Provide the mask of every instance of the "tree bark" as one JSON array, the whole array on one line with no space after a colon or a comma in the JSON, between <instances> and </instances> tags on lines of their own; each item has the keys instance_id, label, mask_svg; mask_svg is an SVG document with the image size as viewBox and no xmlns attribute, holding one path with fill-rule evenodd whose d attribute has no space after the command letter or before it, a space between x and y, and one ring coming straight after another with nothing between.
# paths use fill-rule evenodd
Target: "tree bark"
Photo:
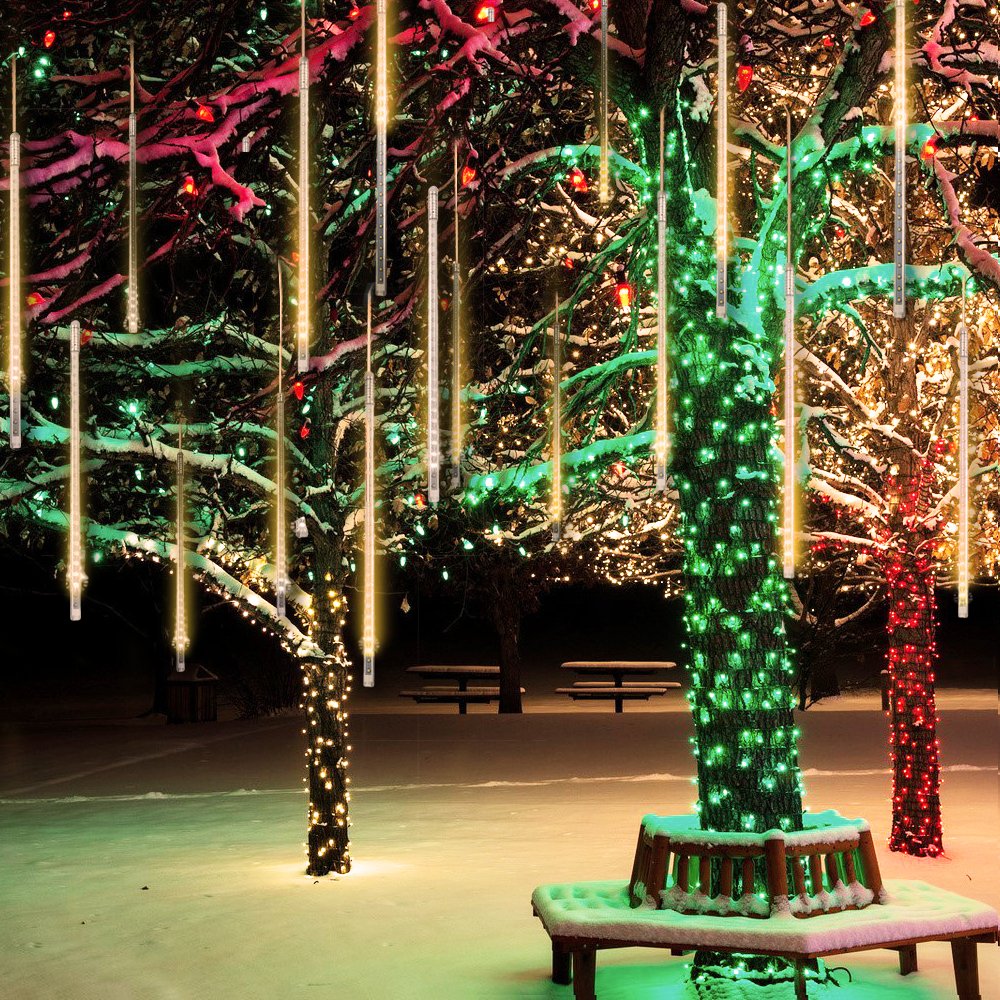
<instances>
[{"instance_id":1,"label":"tree bark","mask_svg":"<svg viewBox=\"0 0 1000 1000\"><path fill-rule=\"evenodd\" d=\"M519 644L523 611L516 580L512 574L504 573L495 578L494 598L491 603L490 614L499 638L500 693L499 714L522 714L521 679L521 660Z\"/></svg>"}]
</instances>

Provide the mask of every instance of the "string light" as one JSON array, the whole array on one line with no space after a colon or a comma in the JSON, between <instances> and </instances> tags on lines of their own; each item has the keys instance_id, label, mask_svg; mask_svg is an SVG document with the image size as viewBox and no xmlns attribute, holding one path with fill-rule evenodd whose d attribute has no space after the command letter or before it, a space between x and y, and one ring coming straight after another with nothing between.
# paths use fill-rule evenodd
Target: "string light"
<instances>
[{"instance_id":1,"label":"string light","mask_svg":"<svg viewBox=\"0 0 1000 1000\"><path fill-rule=\"evenodd\" d=\"M895 7L894 111L894 224L893 228L894 250L894 297L893 314L898 320L906 317L905 263L907 226L906 219L906 142L907 120L906 79L906 3L901 0L897 0Z\"/></svg>"},{"instance_id":2,"label":"string light","mask_svg":"<svg viewBox=\"0 0 1000 1000\"><path fill-rule=\"evenodd\" d=\"M426 460L429 503L436 504L440 501L440 419L439 320L438 253L438 188L432 185L427 192L427 413L427 447Z\"/></svg>"},{"instance_id":3,"label":"string light","mask_svg":"<svg viewBox=\"0 0 1000 1000\"><path fill-rule=\"evenodd\" d=\"M728 93L729 89L728 74L728 15L726 0L721 0L717 5L718 24L717 143L716 211L716 316L723 320L727 317L728 289L727 265L729 236L728 229L729 196L728 191Z\"/></svg>"},{"instance_id":4,"label":"string light","mask_svg":"<svg viewBox=\"0 0 1000 1000\"><path fill-rule=\"evenodd\" d=\"M79 322L75 320L70 323L70 486L68 527L69 531L69 551L67 569L71 621L81 620L82 587L84 582L82 520L81 420L80 373L81 326Z\"/></svg>"},{"instance_id":5,"label":"string light","mask_svg":"<svg viewBox=\"0 0 1000 1000\"><path fill-rule=\"evenodd\" d=\"M306 0L301 0L301 51L299 63L299 133L298 190L298 255L297 316L297 350L298 370L301 374L309 370L310 332L310 258L311 240L309 210L309 65L307 53Z\"/></svg>"},{"instance_id":6,"label":"string light","mask_svg":"<svg viewBox=\"0 0 1000 1000\"><path fill-rule=\"evenodd\" d=\"M178 429L178 446L176 464L176 505L175 538L176 559L175 566L175 614L174 645L176 661L176 671L182 674L185 670L186 652L189 645L187 626L185 582L186 574L185 541L186 504L185 495L185 464L183 446L183 421Z\"/></svg>"},{"instance_id":7,"label":"string light","mask_svg":"<svg viewBox=\"0 0 1000 1000\"><path fill-rule=\"evenodd\" d=\"M667 332L668 303L667 298L667 197L665 187L664 160L665 112L661 107L659 129L659 189L657 197L657 311L656 438L654 450L656 485L657 491L664 492L667 488L667 471L670 459L669 394L669 362Z\"/></svg>"},{"instance_id":8,"label":"string light","mask_svg":"<svg viewBox=\"0 0 1000 1000\"><path fill-rule=\"evenodd\" d=\"M463 406L462 402L463 377L461 331L462 296L461 279L458 146L457 140L453 145L454 228L454 254L452 274L451 329L452 351L451 428L450 440L451 462L453 473L453 485L456 490L462 485Z\"/></svg>"},{"instance_id":9,"label":"string light","mask_svg":"<svg viewBox=\"0 0 1000 1000\"><path fill-rule=\"evenodd\" d=\"M959 505L957 567L958 587L958 618L968 618L970 575L969 550L970 511L969 506L969 377L966 279L962 284L961 321L959 331Z\"/></svg>"},{"instance_id":10,"label":"string light","mask_svg":"<svg viewBox=\"0 0 1000 1000\"><path fill-rule=\"evenodd\" d=\"M786 108L786 246L784 308L784 389L783 393L784 447L783 530L782 536L783 574L785 579L794 579L795 573L796 483L795 462L795 271L792 223L793 219L793 174L792 127L790 110Z\"/></svg>"},{"instance_id":11,"label":"string light","mask_svg":"<svg viewBox=\"0 0 1000 1000\"><path fill-rule=\"evenodd\" d=\"M376 205L375 260L375 291L378 296L386 295L387 209L386 170L388 111L387 25L386 0L376 0L376 70L375 93L376 157L375 201Z\"/></svg>"},{"instance_id":12,"label":"string light","mask_svg":"<svg viewBox=\"0 0 1000 1000\"><path fill-rule=\"evenodd\" d=\"M135 108L135 74L134 41L130 39L129 48L129 91L130 109L128 119L128 215L129 220L128 241L128 279L126 303L126 319L127 329L130 334L138 334L139 324L138 285L138 238L137 199L137 118Z\"/></svg>"},{"instance_id":13,"label":"string light","mask_svg":"<svg viewBox=\"0 0 1000 1000\"><path fill-rule=\"evenodd\" d=\"M20 449L22 441L22 406L23 378L22 365L20 225L20 137L17 131L17 81L16 68L17 58L15 54L11 60L12 102L12 129L9 140L9 209L8 232L9 239L8 274L8 386L10 413L9 442L12 449Z\"/></svg>"},{"instance_id":14,"label":"string light","mask_svg":"<svg viewBox=\"0 0 1000 1000\"><path fill-rule=\"evenodd\" d=\"M602 203L607 203L610 199L609 132L609 84L608 17L608 0L604 0L600 6L601 44L600 51L600 112L599 131L600 155L599 166L599 198Z\"/></svg>"},{"instance_id":15,"label":"string light","mask_svg":"<svg viewBox=\"0 0 1000 1000\"><path fill-rule=\"evenodd\" d=\"M287 608L288 572L286 506L285 498L286 484L286 450L283 327L283 287L281 263L279 258L276 263L278 294L278 342L275 403L276 423L275 430L276 446L275 499L274 523L275 537L274 545L276 610L279 618L285 617Z\"/></svg>"},{"instance_id":16,"label":"string light","mask_svg":"<svg viewBox=\"0 0 1000 1000\"><path fill-rule=\"evenodd\" d=\"M375 621L375 496L375 391L372 367L372 296L370 292L367 299L366 370L364 382L365 426L364 545L364 593L362 646L363 660L363 686L374 687Z\"/></svg>"}]
</instances>

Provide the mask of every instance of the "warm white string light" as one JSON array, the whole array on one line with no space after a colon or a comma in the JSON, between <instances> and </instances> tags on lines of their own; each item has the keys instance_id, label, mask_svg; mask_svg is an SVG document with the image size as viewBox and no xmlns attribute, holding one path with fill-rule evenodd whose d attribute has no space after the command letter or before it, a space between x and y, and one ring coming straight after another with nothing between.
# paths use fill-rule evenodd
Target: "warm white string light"
<instances>
[{"instance_id":1,"label":"warm white string light","mask_svg":"<svg viewBox=\"0 0 1000 1000\"><path fill-rule=\"evenodd\" d=\"M186 575L185 560L185 522L186 518L185 485L185 467L183 447L183 421L178 430L178 447L176 465L176 505L175 538L176 557L175 572L175 615L174 646L176 658L176 670L179 674L185 671L185 663L189 640L187 629L185 582Z\"/></svg>"},{"instance_id":2,"label":"warm white string light","mask_svg":"<svg viewBox=\"0 0 1000 1000\"><path fill-rule=\"evenodd\" d=\"M130 112L128 118L128 216L129 220L128 241L128 280L126 304L126 318L128 333L137 334L139 327L138 286L137 158L137 118L135 108L135 75L134 42L130 41L129 49L130 97Z\"/></svg>"},{"instance_id":3,"label":"warm white string light","mask_svg":"<svg viewBox=\"0 0 1000 1000\"><path fill-rule=\"evenodd\" d=\"M452 353L451 424L450 445L450 456L453 473L453 485L456 490L461 486L462 476L461 466L463 413L462 404L462 383L461 316L462 302L460 260L460 223L459 198L458 142L453 143L454 236L454 248L452 280L451 327Z\"/></svg>"},{"instance_id":4,"label":"warm white string light","mask_svg":"<svg viewBox=\"0 0 1000 1000\"><path fill-rule=\"evenodd\" d=\"M600 52L600 110L599 133L600 154L599 167L599 197L602 204L610 200L609 132L609 63L608 40L608 7L610 0L600 0L601 47Z\"/></svg>"},{"instance_id":5,"label":"warm white string light","mask_svg":"<svg viewBox=\"0 0 1000 1000\"><path fill-rule=\"evenodd\" d=\"M301 0L301 52L299 62L299 152L298 175L298 256L297 315L297 364L300 374L309 370L310 331L310 268L309 169L309 65L307 53L306 0Z\"/></svg>"},{"instance_id":6,"label":"warm white string light","mask_svg":"<svg viewBox=\"0 0 1000 1000\"><path fill-rule=\"evenodd\" d=\"M717 160L716 200L716 317L726 319L728 294L727 279L728 246L729 240L728 225L728 100L729 96L728 65L728 13L725 0L717 4L718 25Z\"/></svg>"},{"instance_id":7,"label":"warm white string light","mask_svg":"<svg viewBox=\"0 0 1000 1000\"><path fill-rule=\"evenodd\" d=\"M958 618L967 618L969 607L970 561L969 448L969 386L968 333L966 303L966 282L963 278L961 323L959 333L959 510L957 567L958 583Z\"/></svg>"},{"instance_id":8,"label":"warm white string light","mask_svg":"<svg viewBox=\"0 0 1000 1000\"><path fill-rule=\"evenodd\" d=\"M793 170L791 113L786 107L786 248L784 302L784 390L783 394L784 442L783 533L783 575L785 579L795 579L795 529L796 507L795 431L795 273L792 224L793 212Z\"/></svg>"},{"instance_id":9,"label":"warm white string light","mask_svg":"<svg viewBox=\"0 0 1000 1000\"><path fill-rule=\"evenodd\" d=\"M16 449L21 447L22 436L21 427L22 387L21 300L20 222L20 137L17 131L17 81L15 56L11 61L12 97L12 129L9 142L9 210L8 231L9 241L8 274L9 310L8 321L8 383L10 419L9 434L10 448Z\"/></svg>"},{"instance_id":10,"label":"warm white string light","mask_svg":"<svg viewBox=\"0 0 1000 1000\"><path fill-rule=\"evenodd\" d=\"M276 610L279 617L285 617L288 585L287 559L287 534L285 497L286 485L286 451L283 328L283 285L280 258L277 263L278 305L278 346L275 406L276 412L276 425L275 520L275 542L274 546Z\"/></svg>"},{"instance_id":11,"label":"warm white string light","mask_svg":"<svg viewBox=\"0 0 1000 1000\"><path fill-rule=\"evenodd\" d=\"M906 249L906 135L907 129L906 68L907 57L906 40L906 3L902 0L896 0L895 11L895 52L894 71L895 124L894 147L895 160L894 173L894 288L893 313L896 318L903 319L906 315L905 263Z\"/></svg>"},{"instance_id":12,"label":"warm white string light","mask_svg":"<svg viewBox=\"0 0 1000 1000\"><path fill-rule=\"evenodd\" d=\"M70 470L68 527L69 531L69 552L67 570L70 604L70 620L80 620L84 571L82 525L82 495L80 365L81 331L80 322L73 320L70 325Z\"/></svg>"},{"instance_id":13,"label":"warm white string light","mask_svg":"<svg viewBox=\"0 0 1000 1000\"><path fill-rule=\"evenodd\" d=\"M664 109L660 111L660 134L659 153L660 179L657 204L657 341L655 455L656 490L663 492L667 487L667 471L671 447L669 421L669 362L667 336L667 263L666 248L667 226L667 199L664 174Z\"/></svg>"},{"instance_id":14,"label":"warm white string light","mask_svg":"<svg viewBox=\"0 0 1000 1000\"><path fill-rule=\"evenodd\" d=\"M440 499L440 377L439 354L438 219L438 188L432 185L427 192L427 375L427 444L426 461L427 467L428 501L436 505Z\"/></svg>"},{"instance_id":15,"label":"warm white string light","mask_svg":"<svg viewBox=\"0 0 1000 1000\"><path fill-rule=\"evenodd\" d=\"M364 453L365 473L364 496L364 567L363 626L362 644L363 664L363 687L374 687L375 617L375 462L374 454L375 438L375 392L371 358L372 352L372 297L370 292L367 303L367 358L364 385L365 417L365 444Z\"/></svg>"},{"instance_id":16,"label":"warm white string light","mask_svg":"<svg viewBox=\"0 0 1000 1000\"><path fill-rule=\"evenodd\" d=\"M376 0L376 70L375 93L376 157L375 200L376 204L375 261L375 293L383 297L387 291L386 270L387 215L386 164L388 113L387 23L386 0Z\"/></svg>"},{"instance_id":17,"label":"warm white string light","mask_svg":"<svg viewBox=\"0 0 1000 1000\"><path fill-rule=\"evenodd\" d=\"M550 510L551 532L553 541L559 541L561 537L563 512L562 507L562 440L561 389L562 357L561 359L560 302L557 294L553 316L553 380L552 403L551 452L552 478L551 483Z\"/></svg>"}]
</instances>

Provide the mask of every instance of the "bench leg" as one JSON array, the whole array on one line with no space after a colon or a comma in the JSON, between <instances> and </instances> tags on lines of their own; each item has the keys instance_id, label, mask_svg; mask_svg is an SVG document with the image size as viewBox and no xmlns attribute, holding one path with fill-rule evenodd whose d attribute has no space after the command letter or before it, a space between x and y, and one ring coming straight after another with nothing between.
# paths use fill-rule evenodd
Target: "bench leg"
<instances>
[{"instance_id":1,"label":"bench leg","mask_svg":"<svg viewBox=\"0 0 1000 1000\"><path fill-rule=\"evenodd\" d=\"M467 704L464 700L460 700L458 704L458 710L460 715L467 715Z\"/></svg>"},{"instance_id":2,"label":"bench leg","mask_svg":"<svg viewBox=\"0 0 1000 1000\"><path fill-rule=\"evenodd\" d=\"M951 945L958 1000L980 1000L977 947L976 941L969 939L956 939L951 941Z\"/></svg>"},{"instance_id":3,"label":"bench leg","mask_svg":"<svg viewBox=\"0 0 1000 1000\"><path fill-rule=\"evenodd\" d=\"M623 698L615 698L615 713L620 715L623 711Z\"/></svg>"},{"instance_id":4,"label":"bench leg","mask_svg":"<svg viewBox=\"0 0 1000 1000\"><path fill-rule=\"evenodd\" d=\"M596 950L591 948L573 952L573 980L575 1000L596 1000Z\"/></svg>"},{"instance_id":5,"label":"bench leg","mask_svg":"<svg viewBox=\"0 0 1000 1000\"><path fill-rule=\"evenodd\" d=\"M560 945L552 943L552 982L561 985L569 985L572 980L572 953Z\"/></svg>"},{"instance_id":6,"label":"bench leg","mask_svg":"<svg viewBox=\"0 0 1000 1000\"><path fill-rule=\"evenodd\" d=\"M806 971L803 962L797 962L795 968L795 994L796 1000L808 1000L806 980Z\"/></svg>"},{"instance_id":7,"label":"bench leg","mask_svg":"<svg viewBox=\"0 0 1000 1000\"><path fill-rule=\"evenodd\" d=\"M918 971L917 950L916 944L899 947L897 950L899 955L899 966L901 976L907 976Z\"/></svg>"},{"instance_id":8,"label":"bench leg","mask_svg":"<svg viewBox=\"0 0 1000 1000\"><path fill-rule=\"evenodd\" d=\"M669 949L671 956L682 956L687 955L688 951L682 948L677 947Z\"/></svg>"}]
</instances>

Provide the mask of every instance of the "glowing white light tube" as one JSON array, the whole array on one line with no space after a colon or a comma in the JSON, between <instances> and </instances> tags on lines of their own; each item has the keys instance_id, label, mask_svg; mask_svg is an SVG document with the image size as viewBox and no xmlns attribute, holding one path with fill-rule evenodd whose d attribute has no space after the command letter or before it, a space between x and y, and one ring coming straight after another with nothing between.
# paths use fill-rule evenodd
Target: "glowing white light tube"
<instances>
[{"instance_id":1,"label":"glowing white light tube","mask_svg":"<svg viewBox=\"0 0 1000 1000\"><path fill-rule=\"evenodd\" d=\"M967 619L969 607L970 559L969 446L969 388L968 329L966 319L966 284L963 279L962 294L962 314L959 341L959 525L957 562L958 578L958 617Z\"/></svg>"},{"instance_id":2,"label":"glowing white light tube","mask_svg":"<svg viewBox=\"0 0 1000 1000\"><path fill-rule=\"evenodd\" d=\"M609 63L608 40L608 7L610 0L601 0L600 14L601 32L600 71L600 110L599 133L600 152L599 169L599 198L602 203L606 203L610 198L609 137Z\"/></svg>"},{"instance_id":3,"label":"glowing white light tube","mask_svg":"<svg viewBox=\"0 0 1000 1000\"><path fill-rule=\"evenodd\" d=\"M363 686L374 687L375 617L375 463L374 455L375 435L375 397L374 378L371 366L372 334L372 299L369 293L367 308L367 363L364 384L365 418L365 440L364 533L363 570L364 578L362 647L363 661Z\"/></svg>"},{"instance_id":4,"label":"glowing white light tube","mask_svg":"<svg viewBox=\"0 0 1000 1000\"><path fill-rule=\"evenodd\" d=\"M70 477L68 525L69 529L69 550L67 570L70 604L70 619L74 621L81 619L82 590L84 579L82 523L81 425L80 368L81 327L79 322L74 320L70 325Z\"/></svg>"},{"instance_id":5,"label":"glowing white light tube","mask_svg":"<svg viewBox=\"0 0 1000 1000\"><path fill-rule=\"evenodd\" d=\"M287 537L285 493L286 489L286 446L283 335L283 287L280 259L277 263L278 293L278 346L275 408L276 412L276 424L275 521L275 556L275 582L276 608L279 618L286 615L288 581L287 568Z\"/></svg>"},{"instance_id":6,"label":"glowing white light tube","mask_svg":"<svg viewBox=\"0 0 1000 1000\"><path fill-rule=\"evenodd\" d=\"M20 137L17 131L17 104L16 57L11 59L12 83L12 129L9 147L9 209L8 232L9 239L8 278L9 307L8 316L8 383L10 420L9 440L11 449L20 449L22 440L21 421L23 371L22 367L21 318L20 198Z\"/></svg>"},{"instance_id":7,"label":"glowing white light tube","mask_svg":"<svg viewBox=\"0 0 1000 1000\"><path fill-rule=\"evenodd\" d=\"M671 447L669 421L669 361L667 337L667 266L666 247L667 225L667 200L664 178L664 114L661 108L660 121L660 185L657 201L657 358L656 383L655 470L657 491L664 492L667 487L667 471Z\"/></svg>"},{"instance_id":8,"label":"glowing white light tube","mask_svg":"<svg viewBox=\"0 0 1000 1000\"><path fill-rule=\"evenodd\" d=\"M438 250L438 188L432 185L427 194L427 387L427 459L428 502L436 505L440 499L440 430L439 297L438 272L439 259Z\"/></svg>"},{"instance_id":9,"label":"glowing white light tube","mask_svg":"<svg viewBox=\"0 0 1000 1000\"><path fill-rule=\"evenodd\" d=\"M562 364L561 355L560 302L557 294L553 318L553 374L551 448L552 476L550 506L551 533L553 541L559 541L561 537L563 512L562 507L562 447L561 382Z\"/></svg>"},{"instance_id":10,"label":"glowing white light tube","mask_svg":"<svg viewBox=\"0 0 1000 1000\"><path fill-rule=\"evenodd\" d=\"M129 221L128 242L128 280L126 306L126 317L127 329L130 334L137 334L139 327L138 291L138 239L137 200L137 118L135 110L135 87L134 44L130 42L129 58L130 78L130 111L128 119L128 217Z\"/></svg>"},{"instance_id":11,"label":"glowing white light tube","mask_svg":"<svg viewBox=\"0 0 1000 1000\"><path fill-rule=\"evenodd\" d=\"M458 142L453 147L454 227L454 253L452 277L451 328L452 350L452 374L450 456L453 473L453 484L456 489L460 487L462 478L461 462L462 452L462 424L463 420L462 397L461 300L459 184L458 163Z\"/></svg>"},{"instance_id":12,"label":"glowing white light tube","mask_svg":"<svg viewBox=\"0 0 1000 1000\"><path fill-rule=\"evenodd\" d=\"M784 302L784 390L783 394L784 444L783 531L783 575L785 579L795 579L795 528L796 506L795 439L795 274L792 224L793 212L792 189L793 162L792 149L792 128L790 111L786 110L786 248Z\"/></svg>"},{"instance_id":13,"label":"glowing white light tube","mask_svg":"<svg viewBox=\"0 0 1000 1000\"><path fill-rule=\"evenodd\" d=\"M310 287L310 269L309 168L309 67L306 45L306 1L301 0L301 53L299 63L299 151L298 174L298 254L297 315L297 365L300 374L309 370L311 292Z\"/></svg>"},{"instance_id":14,"label":"glowing white light tube","mask_svg":"<svg viewBox=\"0 0 1000 1000\"><path fill-rule=\"evenodd\" d=\"M180 673L185 671L185 661L189 640L187 629L185 582L186 571L185 566L185 467L183 449L183 424L178 435L178 449L176 465L176 505L175 538L176 554L175 577L175 615L174 646L176 658L176 671Z\"/></svg>"},{"instance_id":15,"label":"glowing white light tube","mask_svg":"<svg viewBox=\"0 0 1000 1000\"><path fill-rule=\"evenodd\" d=\"M716 200L716 317L725 320L727 313L727 268L729 235L728 230L729 201L728 196L728 102L729 92L728 69L728 14L725 0L717 4L718 19L717 159Z\"/></svg>"},{"instance_id":16,"label":"glowing white light tube","mask_svg":"<svg viewBox=\"0 0 1000 1000\"><path fill-rule=\"evenodd\" d=\"M895 7L894 117L895 121L894 150L895 157L894 176L894 284L893 313L896 318L904 318L906 314L905 265L907 224L906 217L906 134L907 130L906 69L907 56L906 37L906 4L901 0L897 0Z\"/></svg>"},{"instance_id":17,"label":"glowing white light tube","mask_svg":"<svg viewBox=\"0 0 1000 1000\"><path fill-rule=\"evenodd\" d=\"M375 263L375 291L378 296L385 296L387 287L386 279L387 227L386 153L387 139L388 110L387 27L386 0L377 0L376 11L376 69L375 92L376 158L375 198L376 202Z\"/></svg>"}]
</instances>

